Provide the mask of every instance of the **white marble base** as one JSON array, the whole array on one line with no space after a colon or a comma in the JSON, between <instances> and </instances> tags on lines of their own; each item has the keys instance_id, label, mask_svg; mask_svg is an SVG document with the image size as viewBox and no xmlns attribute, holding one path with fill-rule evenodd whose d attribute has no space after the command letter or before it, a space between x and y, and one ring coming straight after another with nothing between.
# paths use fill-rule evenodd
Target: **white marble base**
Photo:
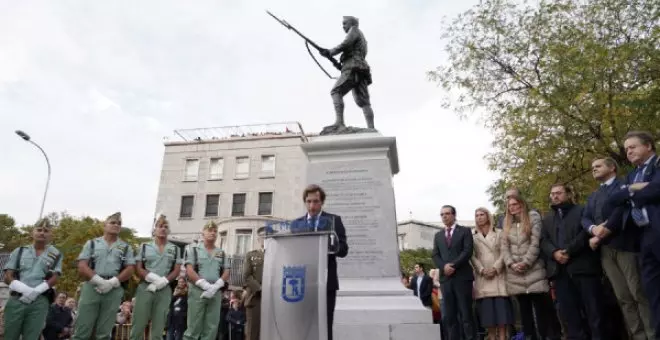
<instances>
[{"instance_id":1,"label":"white marble base","mask_svg":"<svg viewBox=\"0 0 660 340\"><path fill-rule=\"evenodd\" d=\"M440 339L440 329L438 324L374 324L370 325L343 325L339 327L336 324L333 333L333 339L350 340L408 340L413 339L417 340Z\"/></svg>"},{"instance_id":2,"label":"white marble base","mask_svg":"<svg viewBox=\"0 0 660 340\"><path fill-rule=\"evenodd\" d=\"M397 241L395 203L391 177L399 171L398 157L395 138L382 136L378 133L357 134L315 137L302 147L308 157L307 184L315 183L324 187L328 195L324 210L341 216L347 231L349 250L348 257L338 260L339 285L333 327L334 339L347 340L381 340L440 339L440 326L432 323L432 311L422 306L420 299L401 284Z\"/></svg>"},{"instance_id":3,"label":"white marble base","mask_svg":"<svg viewBox=\"0 0 660 340\"><path fill-rule=\"evenodd\" d=\"M422 339L439 339L440 333L440 326L432 323L432 314L430 310L422 306L419 298L413 295L411 290L404 288L396 277L387 279L342 279L336 305L333 331L336 339L358 340L369 339L400 340L414 338L418 335Z\"/></svg>"}]
</instances>

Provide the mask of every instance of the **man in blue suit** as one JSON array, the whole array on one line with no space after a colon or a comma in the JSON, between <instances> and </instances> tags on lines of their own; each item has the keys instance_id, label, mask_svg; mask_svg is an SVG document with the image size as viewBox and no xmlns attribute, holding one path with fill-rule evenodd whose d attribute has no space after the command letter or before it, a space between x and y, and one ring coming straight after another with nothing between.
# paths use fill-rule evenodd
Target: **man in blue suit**
<instances>
[{"instance_id":1,"label":"man in blue suit","mask_svg":"<svg viewBox=\"0 0 660 340\"><path fill-rule=\"evenodd\" d=\"M629 332L632 336L631 340L637 340L654 339L654 332L650 322L650 316L648 300L642 288L638 266L639 238L641 230L634 225L617 234L602 240L597 237L590 242L593 249L600 245L601 265L612 287ZM594 179L600 183L599 188L589 196L582 217L582 227L592 236L592 229L601 224L609 218L615 208L607 199L625 183L616 177L617 171L617 164L614 159L607 157L596 158L592 163L592 171ZM610 326L620 320L620 315L617 320L610 320L605 322Z\"/></svg>"},{"instance_id":2,"label":"man in blue suit","mask_svg":"<svg viewBox=\"0 0 660 340\"><path fill-rule=\"evenodd\" d=\"M607 203L617 207L605 223L592 228L592 234L601 239L608 237L609 233L620 234L628 228L641 228L641 271L642 283L650 304L652 323L655 330L655 339L660 339L660 249L658 245L660 241L660 169L658 169L655 142L653 137L649 132L639 131L631 131L625 137L624 146L628 160L637 167L628 174L625 184L611 194Z\"/></svg>"},{"instance_id":3,"label":"man in blue suit","mask_svg":"<svg viewBox=\"0 0 660 340\"><path fill-rule=\"evenodd\" d=\"M449 340L476 340L473 312L473 286L474 278L473 269L469 262L472 256L474 248L472 232L468 227L459 226L456 222L456 209L450 205L446 205L441 208L441 218L445 228L435 234L432 252L432 259L436 267L440 269L440 278L444 307L443 322L447 327L447 333Z\"/></svg>"},{"instance_id":4,"label":"man in blue suit","mask_svg":"<svg viewBox=\"0 0 660 340\"><path fill-rule=\"evenodd\" d=\"M338 238L335 242L335 254L328 254L327 297L327 311L328 333L328 340L332 340L332 329L336 299L336 293L339 288L336 257L345 258L348 253L348 248L346 232L340 216L321 211L326 197L326 194L320 186L313 184L306 187L302 197L308 212L291 223L291 233L328 229L331 223L334 223L334 229Z\"/></svg>"}]
</instances>

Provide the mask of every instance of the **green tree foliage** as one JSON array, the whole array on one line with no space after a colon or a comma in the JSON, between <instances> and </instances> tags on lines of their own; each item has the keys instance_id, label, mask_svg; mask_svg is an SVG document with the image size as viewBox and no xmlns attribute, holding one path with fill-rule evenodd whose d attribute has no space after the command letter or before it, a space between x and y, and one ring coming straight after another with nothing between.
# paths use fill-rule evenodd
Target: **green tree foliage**
<instances>
[{"instance_id":1,"label":"green tree foliage","mask_svg":"<svg viewBox=\"0 0 660 340\"><path fill-rule=\"evenodd\" d=\"M408 277L414 271L414 267L416 263L420 263L424 264L427 274L430 269L436 268L431 258L431 249L419 248L417 249L407 249L399 252L400 265L402 273L406 274Z\"/></svg>"},{"instance_id":2,"label":"green tree foliage","mask_svg":"<svg viewBox=\"0 0 660 340\"><path fill-rule=\"evenodd\" d=\"M15 224L15 220L10 216L6 214L0 214L0 252L9 252L13 249L19 246L25 242L26 236Z\"/></svg>"},{"instance_id":3,"label":"green tree foliage","mask_svg":"<svg viewBox=\"0 0 660 340\"><path fill-rule=\"evenodd\" d=\"M63 256L62 267L63 271L62 275L58 281L57 290L66 292L70 295L75 295L79 286L83 281L78 273L77 266L77 258L87 240L98 237L103 236L103 221L90 217L73 217L65 213L58 214L54 213L47 216L56 225L53 230L52 237L52 244L62 252ZM137 251L138 243L135 230L123 228L120 233L120 238L132 245ZM31 242L29 237L32 226L25 226L20 229L21 241L12 248L6 247L5 249L11 251L19 245L29 244ZM134 276L129 285L125 297L128 298L132 297L138 284L138 279ZM4 215L0 215L0 223L2 223L3 216L6 216L13 221L10 216Z\"/></svg>"},{"instance_id":4,"label":"green tree foliage","mask_svg":"<svg viewBox=\"0 0 660 340\"><path fill-rule=\"evenodd\" d=\"M501 173L501 180L493 184L488 192L494 204L498 204L506 188L515 184L528 194L532 204L538 208L547 207L550 184L558 181L571 183L579 193L588 193L595 185L590 173L590 163L595 156L611 156L624 167L629 166L622 144L622 138L628 130L643 129L660 136L660 6L657 0L543 0L532 5L512 0L485 0L446 25L445 33L448 62L428 74L448 93L445 104L462 115L480 113L484 123L494 134L494 151L487 156L490 168Z\"/></svg>"}]
</instances>

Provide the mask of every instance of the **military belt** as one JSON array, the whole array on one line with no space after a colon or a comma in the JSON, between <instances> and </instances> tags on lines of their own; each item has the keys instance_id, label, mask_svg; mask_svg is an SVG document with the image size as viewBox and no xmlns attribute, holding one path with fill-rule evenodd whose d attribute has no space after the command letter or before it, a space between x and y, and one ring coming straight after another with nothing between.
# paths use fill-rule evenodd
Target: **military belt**
<instances>
[{"instance_id":1,"label":"military belt","mask_svg":"<svg viewBox=\"0 0 660 340\"><path fill-rule=\"evenodd\" d=\"M10 296L15 297L22 297L23 295L23 294L18 292L12 291L10 292ZM42 295L47 296L48 292L49 291L45 292L39 295Z\"/></svg>"}]
</instances>

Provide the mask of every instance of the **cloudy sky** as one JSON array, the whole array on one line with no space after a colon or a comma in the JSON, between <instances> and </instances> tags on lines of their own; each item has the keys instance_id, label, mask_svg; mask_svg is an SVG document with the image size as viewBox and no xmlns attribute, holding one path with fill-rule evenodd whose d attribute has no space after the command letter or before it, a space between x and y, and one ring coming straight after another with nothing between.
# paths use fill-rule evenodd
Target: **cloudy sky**
<instances>
[{"instance_id":1,"label":"cloudy sky","mask_svg":"<svg viewBox=\"0 0 660 340\"><path fill-rule=\"evenodd\" d=\"M383 134L397 136L401 169L395 180L398 219L439 220L439 205L451 203L458 207L460 219L471 218L474 207L488 205L485 189L496 176L487 171L483 157L490 147L490 133L473 121L462 121L440 106L441 91L424 74L445 59L441 38L441 19L465 10L478 1L349 1L154 1L6 1L0 1L0 92L0 212L14 216L19 224L32 223L38 216L47 168L39 151L13 134L15 129L25 130L48 152L53 170L46 211L67 211L72 214L104 217L117 210L123 211L125 224L147 233L153 216L163 152L163 139L175 129L291 121L300 121L306 131L317 131L334 120L329 91L332 84L307 55L303 42L264 13L269 8L324 46L331 47L342 41L341 16L356 15L369 42L368 62L372 65L374 83L370 88L377 127ZM349 125L364 125L363 116L348 95L346 117Z\"/></svg>"}]
</instances>

